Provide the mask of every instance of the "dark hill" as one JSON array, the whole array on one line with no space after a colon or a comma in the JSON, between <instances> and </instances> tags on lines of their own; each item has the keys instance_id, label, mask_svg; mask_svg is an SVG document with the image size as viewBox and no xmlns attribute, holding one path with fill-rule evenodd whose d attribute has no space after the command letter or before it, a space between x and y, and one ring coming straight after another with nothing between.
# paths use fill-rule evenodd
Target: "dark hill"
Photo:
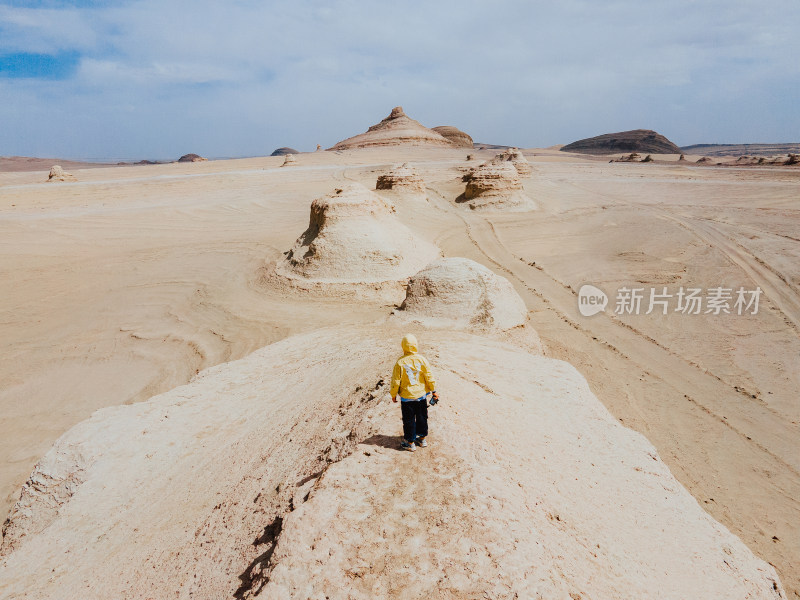
<instances>
[{"instance_id":1,"label":"dark hill","mask_svg":"<svg viewBox=\"0 0 800 600\"><path fill-rule=\"evenodd\" d=\"M289 147L282 147L273 151L270 156L283 156L289 154L299 154L299 151Z\"/></svg>"},{"instance_id":2,"label":"dark hill","mask_svg":"<svg viewBox=\"0 0 800 600\"><path fill-rule=\"evenodd\" d=\"M178 162L199 162L208 160L199 155L192 153L181 156L178 160Z\"/></svg>"},{"instance_id":3,"label":"dark hill","mask_svg":"<svg viewBox=\"0 0 800 600\"><path fill-rule=\"evenodd\" d=\"M656 131L639 129L625 132L610 133L577 141L562 147L560 151L590 154L609 154L623 152L634 152L660 154L681 154L680 148Z\"/></svg>"}]
</instances>

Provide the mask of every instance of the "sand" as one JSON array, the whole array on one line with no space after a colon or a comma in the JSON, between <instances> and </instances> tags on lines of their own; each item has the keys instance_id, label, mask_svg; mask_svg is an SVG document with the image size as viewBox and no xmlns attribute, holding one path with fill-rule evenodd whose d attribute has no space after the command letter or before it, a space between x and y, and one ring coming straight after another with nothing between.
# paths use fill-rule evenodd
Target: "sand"
<instances>
[{"instance_id":1,"label":"sand","mask_svg":"<svg viewBox=\"0 0 800 600\"><path fill-rule=\"evenodd\" d=\"M6 513L35 463L61 434L99 408L137 402L191 380L198 370L246 355L265 344L326 325L356 324L382 317L391 306L367 302L348 304L339 298L323 311L319 299L307 302L273 293L258 280L259 269L279 258L306 226L310 201L351 180L373 189L376 177L397 163L409 162L425 177L429 202L397 205L397 216L415 232L438 245L446 255L470 257L510 280L526 303L549 356L567 360L585 376L592 391L621 423L645 435L677 479L710 515L739 536L755 554L775 565L790 597L800 591L800 463L797 396L800 389L798 198L800 170L703 168L673 164L614 164L541 150L525 152L536 169L523 188L540 206L535 212L478 214L453 201L463 190L460 167L466 166L462 150L415 148L301 154L292 169L279 169L281 158L97 169L72 169L79 182L47 186L47 172L0 173L0 273L5 284L0 301L0 336L5 359L0 367L0 488ZM721 317L677 315L585 318L577 312L576 290L587 281L609 291L624 284L713 287L757 284L764 290L759 315ZM489 150L474 153L483 161L495 155Z\"/></svg>"}]
</instances>

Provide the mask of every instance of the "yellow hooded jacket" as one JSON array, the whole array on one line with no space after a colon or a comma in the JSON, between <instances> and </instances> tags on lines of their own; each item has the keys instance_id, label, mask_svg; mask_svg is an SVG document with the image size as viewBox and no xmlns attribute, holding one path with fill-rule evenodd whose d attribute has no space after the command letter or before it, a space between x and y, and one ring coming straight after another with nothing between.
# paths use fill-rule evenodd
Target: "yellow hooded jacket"
<instances>
[{"instance_id":1,"label":"yellow hooded jacket","mask_svg":"<svg viewBox=\"0 0 800 600\"><path fill-rule=\"evenodd\" d=\"M430 371L429 363L423 355L417 353L418 347L415 335L407 334L402 339L403 356L395 363L392 375L390 393L393 398L399 392L402 400L416 400L430 392L435 391L435 380Z\"/></svg>"}]
</instances>

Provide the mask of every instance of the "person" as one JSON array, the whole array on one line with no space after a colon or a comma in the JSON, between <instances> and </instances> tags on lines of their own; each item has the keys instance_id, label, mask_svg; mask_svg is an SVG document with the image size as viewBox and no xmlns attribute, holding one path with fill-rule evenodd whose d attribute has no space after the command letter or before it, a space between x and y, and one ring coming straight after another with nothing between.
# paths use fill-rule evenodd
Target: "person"
<instances>
[{"instance_id":1,"label":"person","mask_svg":"<svg viewBox=\"0 0 800 600\"><path fill-rule=\"evenodd\" d=\"M435 381L426 358L418 352L418 344L414 335L408 334L402 338L401 344L404 354L395 363L392 375L390 393L394 402L398 401L397 397L400 396L404 438L401 443L401 447L406 450L415 451L416 447L427 447L426 438L428 434L427 413L427 398L428 392L432 394L431 404L438 402L438 395L435 389Z\"/></svg>"}]
</instances>

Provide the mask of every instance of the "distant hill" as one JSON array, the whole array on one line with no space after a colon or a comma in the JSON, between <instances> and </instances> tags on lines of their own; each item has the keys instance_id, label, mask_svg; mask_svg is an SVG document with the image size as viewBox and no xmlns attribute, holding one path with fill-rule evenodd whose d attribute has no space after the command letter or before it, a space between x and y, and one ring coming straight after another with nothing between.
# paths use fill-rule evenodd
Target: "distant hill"
<instances>
[{"instance_id":1,"label":"distant hill","mask_svg":"<svg viewBox=\"0 0 800 600\"><path fill-rule=\"evenodd\" d=\"M347 149L401 145L424 145L444 147L453 147L452 142L437 132L427 128L417 121L407 116L400 105L393 108L389 116L378 123L369 127L366 132L341 141L329 149L334 151Z\"/></svg>"},{"instance_id":2,"label":"distant hill","mask_svg":"<svg viewBox=\"0 0 800 600\"><path fill-rule=\"evenodd\" d=\"M610 154L622 152L634 152L660 154L681 154L681 149L661 134L651 130L638 129L624 132L610 133L577 141L562 147L560 151L588 154Z\"/></svg>"},{"instance_id":3,"label":"distant hill","mask_svg":"<svg viewBox=\"0 0 800 600\"><path fill-rule=\"evenodd\" d=\"M490 150L506 150L512 147L509 146L484 143L475 142L473 145L474 149L481 150L487 149Z\"/></svg>"},{"instance_id":4,"label":"distant hill","mask_svg":"<svg viewBox=\"0 0 800 600\"><path fill-rule=\"evenodd\" d=\"M183 163L186 162L202 162L207 161L207 159L197 154L193 153L189 153L184 155L179 158L177 162Z\"/></svg>"},{"instance_id":5,"label":"distant hill","mask_svg":"<svg viewBox=\"0 0 800 600\"><path fill-rule=\"evenodd\" d=\"M270 156L284 156L288 154L299 154L298 150L288 147L282 147L278 148L271 153Z\"/></svg>"},{"instance_id":6,"label":"distant hill","mask_svg":"<svg viewBox=\"0 0 800 600\"><path fill-rule=\"evenodd\" d=\"M49 171L53 165L59 165L66 169L79 169L115 166L107 163L99 163L76 161L64 159L11 156L10 157L2 156L0 159L0 172L14 172Z\"/></svg>"},{"instance_id":7,"label":"distant hill","mask_svg":"<svg viewBox=\"0 0 800 600\"><path fill-rule=\"evenodd\" d=\"M685 154L691 154L709 156L739 156L743 155L760 156L771 156L792 153L800 153L800 143L795 143L773 144L764 143L762 144L698 144L681 147L680 151Z\"/></svg>"}]
</instances>

